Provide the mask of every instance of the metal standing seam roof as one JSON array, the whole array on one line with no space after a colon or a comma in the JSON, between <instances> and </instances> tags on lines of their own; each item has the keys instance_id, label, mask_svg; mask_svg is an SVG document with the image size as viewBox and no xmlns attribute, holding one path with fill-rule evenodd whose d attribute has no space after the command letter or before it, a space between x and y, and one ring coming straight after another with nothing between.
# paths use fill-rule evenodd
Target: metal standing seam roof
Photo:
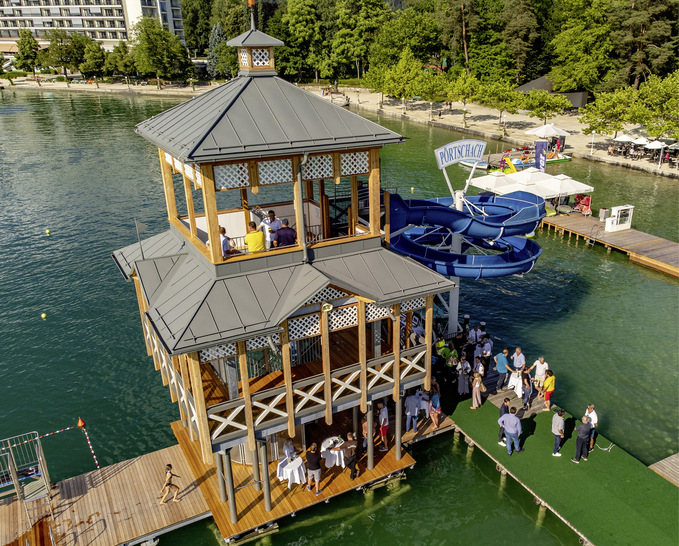
<instances>
[{"instance_id":1,"label":"metal standing seam roof","mask_svg":"<svg viewBox=\"0 0 679 546\"><path fill-rule=\"evenodd\" d=\"M184 249L186 242L175 236L170 230L164 232L141 241L145 259L150 259L158 257L166 257L176 255ZM139 242L112 252L112 257L126 280L128 280L134 269L134 263L141 259L141 251Z\"/></svg>"},{"instance_id":2,"label":"metal standing seam roof","mask_svg":"<svg viewBox=\"0 0 679 546\"><path fill-rule=\"evenodd\" d=\"M283 46L284 42L255 29L251 29L227 42L228 46L260 47L273 46Z\"/></svg>"},{"instance_id":3,"label":"metal standing seam roof","mask_svg":"<svg viewBox=\"0 0 679 546\"><path fill-rule=\"evenodd\" d=\"M294 313L307 301L330 284L373 300L379 305L390 305L398 301L449 290L455 286L451 281L415 261L378 247L366 251L335 255L317 259L311 264L301 263L270 268L252 272L234 274L218 278L190 254L154 257L134 263L148 307L148 316L162 342L171 354L180 354L220 344L278 332L280 323ZM114 253L124 262L130 261L135 244Z\"/></svg>"},{"instance_id":4,"label":"metal standing seam roof","mask_svg":"<svg viewBox=\"0 0 679 546\"><path fill-rule=\"evenodd\" d=\"M402 136L275 76L260 77L240 76L216 88L138 124L136 132L181 161L187 163L198 163L310 153L382 146L388 144L404 142Z\"/></svg>"}]
</instances>

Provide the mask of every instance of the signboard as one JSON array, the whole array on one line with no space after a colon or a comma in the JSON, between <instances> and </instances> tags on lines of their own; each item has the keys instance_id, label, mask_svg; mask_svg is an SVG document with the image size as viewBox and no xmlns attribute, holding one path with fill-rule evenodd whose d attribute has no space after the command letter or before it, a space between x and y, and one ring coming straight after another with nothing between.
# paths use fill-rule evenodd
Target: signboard
<instances>
[{"instance_id":1,"label":"signboard","mask_svg":"<svg viewBox=\"0 0 679 546\"><path fill-rule=\"evenodd\" d=\"M535 154L536 168L542 172L545 172L547 152L548 146L548 141L544 140L537 140L535 144Z\"/></svg>"},{"instance_id":2,"label":"signboard","mask_svg":"<svg viewBox=\"0 0 679 546\"><path fill-rule=\"evenodd\" d=\"M462 161L468 161L473 162L482 161L486 146L486 142L469 139L452 142L435 150L436 161L439 169L443 169L447 166Z\"/></svg>"}]
</instances>

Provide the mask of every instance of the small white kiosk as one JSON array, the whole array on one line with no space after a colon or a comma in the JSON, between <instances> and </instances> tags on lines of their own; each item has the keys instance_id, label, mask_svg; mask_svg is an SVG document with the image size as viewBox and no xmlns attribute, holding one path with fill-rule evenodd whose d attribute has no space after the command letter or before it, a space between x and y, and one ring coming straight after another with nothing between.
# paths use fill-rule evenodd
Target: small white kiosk
<instances>
[{"instance_id":1,"label":"small white kiosk","mask_svg":"<svg viewBox=\"0 0 679 546\"><path fill-rule=\"evenodd\" d=\"M611 216L605 219L605 232L615 232L631 228L634 206L630 205L622 205L624 206L611 207Z\"/></svg>"}]
</instances>

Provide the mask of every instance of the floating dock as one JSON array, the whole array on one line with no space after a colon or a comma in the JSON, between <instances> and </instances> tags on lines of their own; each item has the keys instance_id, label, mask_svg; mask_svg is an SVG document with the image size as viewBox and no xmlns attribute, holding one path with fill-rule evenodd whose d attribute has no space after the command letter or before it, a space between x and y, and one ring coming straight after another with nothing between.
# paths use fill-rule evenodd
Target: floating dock
<instances>
[{"instance_id":1,"label":"floating dock","mask_svg":"<svg viewBox=\"0 0 679 546\"><path fill-rule=\"evenodd\" d=\"M670 482L679 487L679 453L675 453L674 455L661 460L650 466L652 470Z\"/></svg>"},{"instance_id":2,"label":"floating dock","mask_svg":"<svg viewBox=\"0 0 679 546\"><path fill-rule=\"evenodd\" d=\"M577 243L581 237L587 245L602 244L609 250L613 249L626 253L631 261L675 277L679 279L679 244L668 240L633 229L611 232L605 232L605 224L596 217L583 215L579 213L573 213L543 218L541 229L554 229L556 233L560 233L563 239L567 234L569 241L574 235Z\"/></svg>"}]
</instances>

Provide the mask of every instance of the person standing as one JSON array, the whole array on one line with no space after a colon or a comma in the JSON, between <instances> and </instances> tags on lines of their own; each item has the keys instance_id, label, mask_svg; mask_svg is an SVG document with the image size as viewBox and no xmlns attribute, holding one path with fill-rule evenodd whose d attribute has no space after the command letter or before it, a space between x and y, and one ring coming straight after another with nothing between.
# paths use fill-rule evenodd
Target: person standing
<instances>
[{"instance_id":1,"label":"person standing","mask_svg":"<svg viewBox=\"0 0 679 546\"><path fill-rule=\"evenodd\" d=\"M504 428L506 439L506 444L508 455L512 456L512 442L514 445L515 451L518 453L524 450L520 448L519 441L519 437L522 432L521 421L516 415L516 408L512 407L507 414L504 415L498 420L498 424Z\"/></svg>"},{"instance_id":2,"label":"person standing","mask_svg":"<svg viewBox=\"0 0 679 546\"><path fill-rule=\"evenodd\" d=\"M549 365L545 361L544 357L540 356L534 363L531 367L531 369L535 368L535 377L534 379L535 385L538 390L538 397L541 398L544 396L544 383L546 376L546 370L549 369Z\"/></svg>"},{"instance_id":3,"label":"person standing","mask_svg":"<svg viewBox=\"0 0 679 546\"><path fill-rule=\"evenodd\" d=\"M172 465L167 463L165 470L165 480L162 488L160 493L164 495L159 503L162 505L166 504L165 500L170 493L174 490L174 495L172 500L175 502L181 502L177 497L178 493L180 489L177 485L172 483L172 478L181 478L172 472Z\"/></svg>"},{"instance_id":4,"label":"person standing","mask_svg":"<svg viewBox=\"0 0 679 546\"><path fill-rule=\"evenodd\" d=\"M434 430L437 429L440 424L441 407L439 394L436 392L432 392L430 400L430 416L432 420Z\"/></svg>"},{"instance_id":5,"label":"person standing","mask_svg":"<svg viewBox=\"0 0 679 546\"><path fill-rule=\"evenodd\" d=\"M589 404L584 415L588 417L591 427L590 434L589 447L589 451L592 451L594 446L595 440L596 428L598 425L598 416L595 410L594 404Z\"/></svg>"},{"instance_id":6,"label":"person standing","mask_svg":"<svg viewBox=\"0 0 679 546\"><path fill-rule=\"evenodd\" d=\"M308 477L307 484L307 490L311 492L312 478L315 482L315 495L318 496L323 490L318 488L321 480L321 468L320 463L321 459L321 455L318 451L317 445L314 441L311 445L307 454L307 473Z\"/></svg>"},{"instance_id":7,"label":"person standing","mask_svg":"<svg viewBox=\"0 0 679 546\"><path fill-rule=\"evenodd\" d=\"M276 219L274 210L270 210L268 213L268 217L263 219L257 228L259 231L260 229L264 232L266 243L266 250L277 245L278 236L277 233L282 227L281 220Z\"/></svg>"},{"instance_id":8,"label":"person standing","mask_svg":"<svg viewBox=\"0 0 679 546\"><path fill-rule=\"evenodd\" d=\"M496 391L498 392L503 389L507 379L507 374L510 373L508 358L508 351L506 348L496 355L495 354L494 360L496 365L496 369L499 375L498 381L496 387Z\"/></svg>"},{"instance_id":9,"label":"person standing","mask_svg":"<svg viewBox=\"0 0 679 546\"><path fill-rule=\"evenodd\" d=\"M457 365L456 369L458 376L458 395L469 394L469 375L471 371L471 367L467 361L463 353L461 358Z\"/></svg>"},{"instance_id":10,"label":"person standing","mask_svg":"<svg viewBox=\"0 0 679 546\"><path fill-rule=\"evenodd\" d=\"M283 218L280 222L281 222L281 227L277 233L278 238L275 242L277 247L290 246L297 244L297 234L295 230L289 227L289 222L287 218Z\"/></svg>"},{"instance_id":11,"label":"person standing","mask_svg":"<svg viewBox=\"0 0 679 546\"><path fill-rule=\"evenodd\" d=\"M511 357L515 371L520 372L524 370L525 364L525 356L522 352L521 347L516 347L515 352Z\"/></svg>"},{"instance_id":12,"label":"person standing","mask_svg":"<svg viewBox=\"0 0 679 546\"><path fill-rule=\"evenodd\" d=\"M388 451L388 445L387 436L389 421L388 416L388 412L383 402L378 402L377 406L379 411L378 416L378 421L380 425L380 433L382 444L379 449L382 451Z\"/></svg>"},{"instance_id":13,"label":"person standing","mask_svg":"<svg viewBox=\"0 0 679 546\"><path fill-rule=\"evenodd\" d=\"M414 433L417 433L417 425L419 410L419 399L413 394L411 394L405 398L405 403L406 425L405 430L406 434L410 430L412 421L412 429Z\"/></svg>"},{"instance_id":14,"label":"person standing","mask_svg":"<svg viewBox=\"0 0 679 546\"><path fill-rule=\"evenodd\" d=\"M524 368L524 369L521 373L521 377L523 389L523 407L524 411L530 409L530 403L532 392L532 383L530 373L530 368Z\"/></svg>"},{"instance_id":15,"label":"person standing","mask_svg":"<svg viewBox=\"0 0 679 546\"><path fill-rule=\"evenodd\" d=\"M554 415L552 421L552 432L555 437L555 442L553 451L552 455L555 457L559 457L562 456L560 452L562 442L564 438L565 423L564 419L565 411L564 409L559 409Z\"/></svg>"},{"instance_id":16,"label":"person standing","mask_svg":"<svg viewBox=\"0 0 679 546\"><path fill-rule=\"evenodd\" d=\"M485 374L485 368L483 364L482 359L480 356L476 356L474 361L473 372L479 374L482 378Z\"/></svg>"},{"instance_id":17,"label":"person standing","mask_svg":"<svg viewBox=\"0 0 679 546\"><path fill-rule=\"evenodd\" d=\"M548 411L551 407L551 399L553 395L555 388L555 379L554 375L552 371L548 369L545 373L546 377L544 384L545 407Z\"/></svg>"},{"instance_id":18,"label":"person standing","mask_svg":"<svg viewBox=\"0 0 679 546\"><path fill-rule=\"evenodd\" d=\"M510 398L504 398L504 400L500 407L500 419L506 414L510 412ZM501 425L499 430L498 437L498 444L502 446L506 446L505 435L504 427Z\"/></svg>"},{"instance_id":19,"label":"person standing","mask_svg":"<svg viewBox=\"0 0 679 546\"><path fill-rule=\"evenodd\" d=\"M588 417L584 416L582 418L582 423L576 427L577 434L576 449L576 457L571 459L573 463L579 463L581 458L585 461L587 461L588 449L587 450L590 437L591 426Z\"/></svg>"},{"instance_id":20,"label":"person standing","mask_svg":"<svg viewBox=\"0 0 679 546\"><path fill-rule=\"evenodd\" d=\"M476 409L482 405L481 395L481 391L482 377L478 372L474 372L472 379L472 399L473 403L470 409Z\"/></svg>"},{"instance_id":21,"label":"person standing","mask_svg":"<svg viewBox=\"0 0 679 546\"><path fill-rule=\"evenodd\" d=\"M231 240L226 234L226 229L220 225L219 229L220 241L220 245L222 250L222 254L225 259L228 254L233 253L231 246Z\"/></svg>"},{"instance_id":22,"label":"person standing","mask_svg":"<svg viewBox=\"0 0 679 546\"><path fill-rule=\"evenodd\" d=\"M340 446L335 448L331 448L332 451L337 451L341 449L344 451L345 463L350 469L350 479L353 480L359 475L359 471L357 467L358 456L357 455L357 442L353 432L349 432L347 435L347 440Z\"/></svg>"},{"instance_id":23,"label":"person standing","mask_svg":"<svg viewBox=\"0 0 679 546\"><path fill-rule=\"evenodd\" d=\"M265 241L265 235L261 232L257 230L257 227L254 221L250 221L248 225L249 233L245 236L244 240L244 244L247 246L248 252L257 252L266 250Z\"/></svg>"},{"instance_id":24,"label":"person standing","mask_svg":"<svg viewBox=\"0 0 679 546\"><path fill-rule=\"evenodd\" d=\"M373 421L372 431L368 432L368 423L367 416L363 414L362 420L363 452L365 452L367 448L368 439L369 437L371 442L374 442L375 431L376 427L376 423Z\"/></svg>"}]
</instances>

